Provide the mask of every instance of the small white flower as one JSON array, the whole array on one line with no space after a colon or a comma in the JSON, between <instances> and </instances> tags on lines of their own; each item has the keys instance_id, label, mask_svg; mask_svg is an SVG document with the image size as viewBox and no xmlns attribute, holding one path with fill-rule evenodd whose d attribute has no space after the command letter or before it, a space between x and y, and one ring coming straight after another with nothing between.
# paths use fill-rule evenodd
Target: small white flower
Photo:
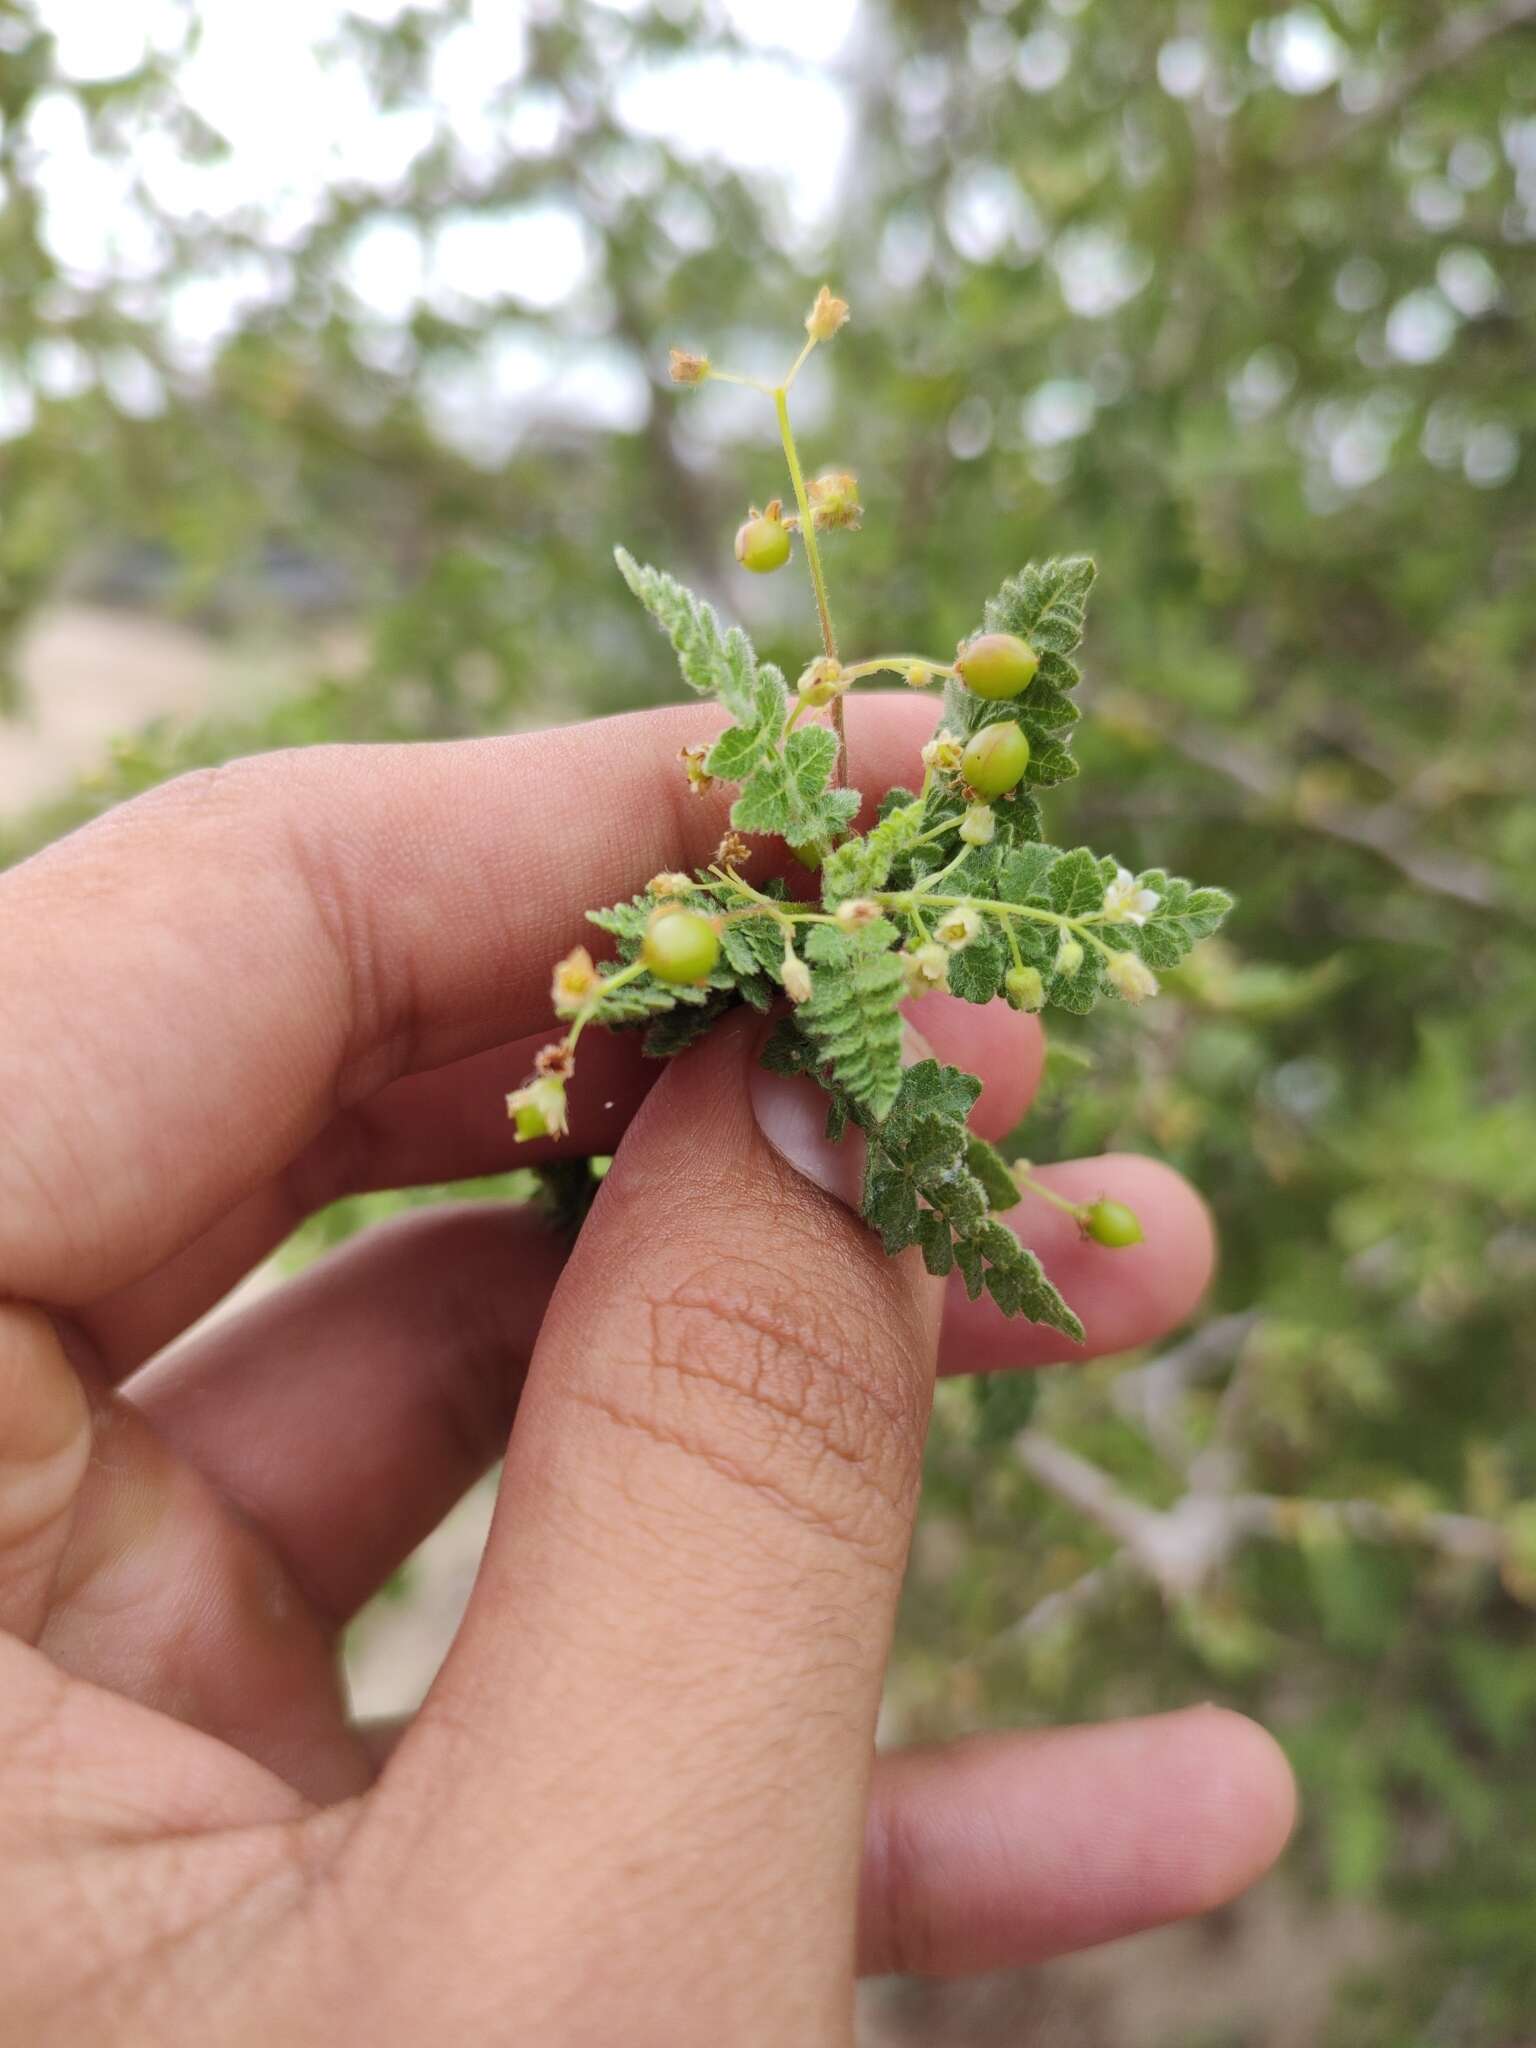
<instances>
[{"instance_id":1,"label":"small white flower","mask_svg":"<svg viewBox=\"0 0 1536 2048\"><path fill-rule=\"evenodd\" d=\"M1139 957L1131 952L1114 952L1106 963L1106 973L1115 990L1127 1001L1136 1004L1157 993L1159 985L1155 976Z\"/></svg>"},{"instance_id":2,"label":"small white flower","mask_svg":"<svg viewBox=\"0 0 1536 2048\"><path fill-rule=\"evenodd\" d=\"M904 950L898 957L903 968L907 995L918 995L946 988L948 980L949 954L945 947L929 941L910 951Z\"/></svg>"},{"instance_id":3,"label":"small white flower","mask_svg":"<svg viewBox=\"0 0 1536 2048\"><path fill-rule=\"evenodd\" d=\"M960 950L971 943L982 930L982 919L980 913L965 904L949 909L935 926L935 935L941 943L952 951Z\"/></svg>"},{"instance_id":4,"label":"small white flower","mask_svg":"<svg viewBox=\"0 0 1536 2048\"><path fill-rule=\"evenodd\" d=\"M1106 887L1103 905L1104 921L1112 923L1127 922L1141 927L1156 909L1161 899L1158 893L1149 889L1138 889L1135 878L1126 868L1118 867L1113 881Z\"/></svg>"}]
</instances>

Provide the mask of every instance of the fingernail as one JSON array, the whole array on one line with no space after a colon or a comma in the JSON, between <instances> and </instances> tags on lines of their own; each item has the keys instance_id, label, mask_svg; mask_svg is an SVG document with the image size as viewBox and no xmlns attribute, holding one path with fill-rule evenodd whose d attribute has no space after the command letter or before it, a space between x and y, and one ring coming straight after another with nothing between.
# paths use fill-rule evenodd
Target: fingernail
<instances>
[{"instance_id":1,"label":"fingernail","mask_svg":"<svg viewBox=\"0 0 1536 2048\"><path fill-rule=\"evenodd\" d=\"M866 1148L862 1133L852 1126L836 1144L825 1135L830 1096L812 1080L773 1073L754 1062L749 1079L750 1098L758 1125L769 1145L790 1167L818 1187L856 1211L860 1204ZM903 1024L902 1062L905 1067L933 1056L931 1047L911 1025Z\"/></svg>"}]
</instances>

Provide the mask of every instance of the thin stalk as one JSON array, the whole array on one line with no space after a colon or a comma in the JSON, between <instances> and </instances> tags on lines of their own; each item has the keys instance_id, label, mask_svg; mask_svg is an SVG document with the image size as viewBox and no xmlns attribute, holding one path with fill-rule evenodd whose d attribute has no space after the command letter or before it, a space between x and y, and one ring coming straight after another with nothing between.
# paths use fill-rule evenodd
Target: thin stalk
<instances>
[{"instance_id":1,"label":"thin stalk","mask_svg":"<svg viewBox=\"0 0 1536 2048\"><path fill-rule=\"evenodd\" d=\"M1083 1213L1083 1205L1068 1200L1043 1183L1033 1178L1024 1162L1018 1162L1012 1167L1013 1178L1022 1191L1036 1195L1061 1211L1081 1221Z\"/></svg>"},{"instance_id":2,"label":"thin stalk","mask_svg":"<svg viewBox=\"0 0 1536 2048\"><path fill-rule=\"evenodd\" d=\"M789 417L786 379L773 393L782 444L800 517L800 530L814 592L825 655L836 662L838 653L814 521ZM832 703L832 726L836 736L838 749L834 780L839 787L847 784L846 740L842 701L839 696Z\"/></svg>"},{"instance_id":3,"label":"thin stalk","mask_svg":"<svg viewBox=\"0 0 1536 2048\"><path fill-rule=\"evenodd\" d=\"M883 671L904 672L917 665L929 671L931 679L958 677L958 670L952 665L918 654L894 654L868 659L844 668L843 673L848 680L855 680Z\"/></svg>"},{"instance_id":4,"label":"thin stalk","mask_svg":"<svg viewBox=\"0 0 1536 2048\"><path fill-rule=\"evenodd\" d=\"M574 1018L565 1041L568 1051L573 1054L583 1029L598 1012L605 996L639 978L646 970L643 961L638 958L627 966L600 980L597 988Z\"/></svg>"}]
</instances>

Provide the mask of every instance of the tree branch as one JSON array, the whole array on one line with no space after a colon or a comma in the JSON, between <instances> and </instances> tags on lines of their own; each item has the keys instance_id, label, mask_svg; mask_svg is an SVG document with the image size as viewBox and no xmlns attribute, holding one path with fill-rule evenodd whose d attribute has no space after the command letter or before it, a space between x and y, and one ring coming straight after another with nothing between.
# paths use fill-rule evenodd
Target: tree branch
<instances>
[{"instance_id":1,"label":"tree branch","mask_svg":"<svg viewBox=\"0 0 1536 2048\"><path fill-rule=\"evenodd\" d=\"M1506 33L1536 24L1536 0L1492 0L1492 4L1451 14L1405 63L1373 104L1354 114L1342 112L1315 131L1306 148L1286 160L1286 170L1302 173L1353 141L1358 135L1396 115L1427 83L1451 70Z\"/></svg>"},{"instance_id":2,"label":"tree branch","mask_svg":"<svg viewBox=\"0 0 1536 2048\"><path fill-rule=\"evenodd\" d=\"M1167 732L1167 743L1187 759L1216 772L1268 805L1282 807L1301 824L1338 840L1377 853L1419 888L1484 909L1497 908L1513 913L1497 871L1474 857L1423 845L1414 817L1391 802L1368 808L1333 802L1315 802L1299 813L1292 807L1288 775L1267 757L1225 736L1196 726L1174 727ZM1536 0L1529 1L1536 16Z\"/></svg>"}]
</instances>

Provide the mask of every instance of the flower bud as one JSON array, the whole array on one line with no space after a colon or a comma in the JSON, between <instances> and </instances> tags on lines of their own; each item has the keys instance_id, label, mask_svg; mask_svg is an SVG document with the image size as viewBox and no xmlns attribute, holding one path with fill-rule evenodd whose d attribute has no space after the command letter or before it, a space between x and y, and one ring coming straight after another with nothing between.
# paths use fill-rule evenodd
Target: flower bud
<instances>
[{"instance_id":1,"label":"flower bud","mask_svg":"<svg viewBox=\"0 0 1536 2048\"><path fill-rule=\"evenodd\" d=\"M850 472L827 472L812 480L806 489L817 531L845 530L856 531L862 520L862 507L858 499L857 478Z\"/></svg>"},{"instance_id":2,"label":"flower bud","mask_svg":"<svg viewBox=\"0 0 1536 2048\"><path fill-rule=\"evenodd\" d=\"M868 898L849 898L839 904L833 914L838 927L846 932L857 930L876 920L881 914L880 906Z\"/></svg>"},{"instance_id":3,"label":"flower bud","mask_svg":"<svg viewBox=\"0 0 1536 2048\"><path fill-rule=\"evenodd\" d=\"M712 748L706 744L682 747L679 753L692 793L700 796L712 786L714 777L706 772L703 765Z\"/></svg>"},{"instance_id":4,"label":"flower bud","mask_svg":"<svg viewBox=\"0 0 1536 2048\"><path fill-rule=\"evenodd\" d=\"M674 347L670 350L669 373L672 381L686 385L700 384L711 375L711 366L707 356Z\"/></svg>"},{"instance_id":5,"label":"flower bud","mask_svg":"<svg viewBox=\"0 0 1536 2048\"><path fill-rule=\"evenodd\" d=\"M827 285L822 285L805 320L806 331L814 341L821 342L831 339L849 319L850 309L847 302L833 295Z\"/></svg>"},{"instance_id":6,"label":"flower bud","mask_svg":"<svg viewBox=\"0 0 1536 2048\"><path fill-rule=\"evenodd\" d=\"M1005 978L1004 991L1008 1003L1017 1010L1029 1013L1038 1012L1044 1005L1044 985L1042 975L1034 967L1022 966L1011 969Z\"/></svg>"},{"instance_id":7,"label":"flower bud","mask_svg":"<svg viewBox=\"0 0 1536 2048\"><path fill-rule=\"evenodd\" d=\"M980 847L991 842L995 834L995 817L990 807L984 804L973 804L967 808L959 828L959 838L967 845Z\"/></svg>"},{"instance_id":8,"label":"flower bud","mask_svg":"<svg viewBox=\"0 0 1536 2048\"><path fill-rule=\"evenodd\" d=\"M1053 969L1054 974L1066 978L1073 978L1082 967L1084 956L1082 945L1073 938L1063 937L1056 954Z\"/></svg>"},{"instance_id":9,"label":"flower bud","mask_svg":"<svg viewBox=\"0 0 1536 2048\"><path fill-rule=\"evenodd\" d=\"M1114 952L1106 963L1106 973L1115 991L1131 1004L1138 1004L1158 992L1159 985L1155 976L1135 952Z\"/></svg>"},{"instance_id":10,"label":"flower bud","mask_svg":"<svg viewBox=\"0 0 1536 2048\"><path fill-rule=\"evenodd\" d=\"M785 950L781 966L781 980L786 994L792 1002L799 1004L808 1001L812 994L812 977L809 966L795 953L791 939L786 938Z\"/></svg>"},{"instance_id":11,"label":"flower bud","mask_svg":"<svg viewBox=\"0 0 1536 2048\"><path fill-rule=\"evenodd\" d=\"M927 689L934 678L931 668L924 663L912 663L905 672L905 683L915 690Z\"/></svg>"}]
</instances>

